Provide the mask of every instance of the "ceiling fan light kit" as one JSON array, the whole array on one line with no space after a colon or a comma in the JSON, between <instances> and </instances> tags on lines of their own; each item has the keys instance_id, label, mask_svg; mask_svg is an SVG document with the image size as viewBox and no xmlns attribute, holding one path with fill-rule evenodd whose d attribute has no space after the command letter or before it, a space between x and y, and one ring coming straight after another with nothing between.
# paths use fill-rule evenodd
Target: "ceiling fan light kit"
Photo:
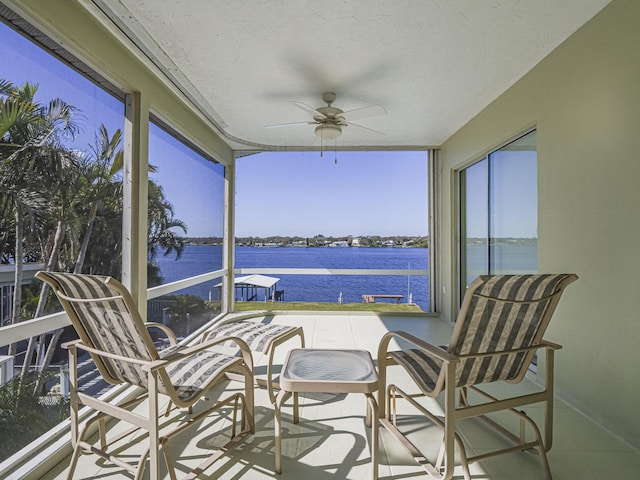
<instances>
[{"instance_id":1,"label":"ceiling fan light kit","mask_svg":"<svg viewBox=\"0 0 640 480\"><path fill-rule=\"evenodd\" d=\"M342 130L340 126L331 124L320 124L315 129L315 134L322 139L323 142L330 141L334 140L342 134Z\"/></svg>"},{"instance_id":2,"label":"ceiling fan light kit","mask_svg":"<svg viewBox=\"0 0 640 480\"><path fill-rule=\"evenodd\" d=\"M378 134L383 134L383 133L361 125L349 121L347 117L352 116L358 118L364 118L379 115L383 115L387 113L385 109L380 105L372 105L351 110L345 111L332 105L336 98L336 94L332 92L327 92L322 95L322 100L328 105L316 108L310 106L303 102L296 101L291 103L307 113L312 115L312 120L305 122L298 122L264 126L268 128L287 127L303 125L316 125L315 130L316 137L320 140L322 154L323 147L329 142L333 141L335 146L336 139L341 136L343 127L351 125Z\"/></svg>"}]
</instances>

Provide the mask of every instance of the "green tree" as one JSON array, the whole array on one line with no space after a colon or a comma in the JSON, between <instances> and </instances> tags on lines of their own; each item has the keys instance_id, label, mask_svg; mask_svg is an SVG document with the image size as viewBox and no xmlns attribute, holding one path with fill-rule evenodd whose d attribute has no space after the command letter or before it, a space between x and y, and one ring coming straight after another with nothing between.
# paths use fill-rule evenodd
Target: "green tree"
<instances>
[{"instance_id":1,"label":"green tree","mask_svg":"<svg viewBox=\"0 0 640 480\"><path fill-rule=\"evenodd\" d=\"M83 234L82 241L74 267L74 273L81 273L87 253L91 236L98 212L99 207L103 206L106 199L121 196L122 188L122 182L119 176L123 167L123 152L119 148L121 141L121 131L117 130L110 138L105 126L101 125L99 132L96 136L96 143L92 149L92 153L83 164L85 175L86 185L84 194L85 198L85 204L89 205L86 221L86 226Z\"/></svg>"},{"instance_id":2,"label":"green tree","mask_svg":"<svg viewBox=\"0 0 640 480\"><path fill-rule=\"evenodd\" d=\"M61 396L52 396L49 402L43 402L40 396L34 393L34 386L36 382L36 376L32 373L24 377L15 377L10 381L0 387L0 463L17 451L24 445L44 434L67 417L69 413L68 401Z\"/></svg>"},{"instance_id":3,"label":"green tree","mask_svg":"<svg viewBox=\"0 0 640 480\"><path fill-rule=\"evenodd\" d=\"M46 181L47 187L46 192L49 202L50 219L43 235L45 239L42 257L45 263L44 270L49 271L58 270L58 258L69 233L77 231L80 219L78 215L78 206L82 201L81 193L83 182L82 171L78 168L77 153L60 147L47 153L65 158L58 170L47 175ZM49 347L45 351L46 339L46 333L41 334L38 342L41 347L38 351L35 365L42 365L41 372L45 372L49 365L62 330L55 331L49 343ZM39 301L34 316L39 317L44 314L49 288L47 284L42 283ZM22 370L23 375L28 372L37 338L30 338ZM40 389L44 378L42 373L36 383L36 388Z\"/></svg>"},{"instance_id":4,"label":"green tree","mask_svg":"<svg viewBox=\"0 0 640 480\"><path fill-rule=\"evenodd\" d=\"M123 160L122 150L118 150L121 139L121 133L118 129L110 139L105 125L101 125L90 155L81 156L74 171L69 171L65 182L60 183L55 196L58 201L58 220L55 231L54 242L46 267L48 271L55 269L66 227L73 222L77 225L84 223L85 227L74 268L74 273L81 273L98 211L98 208L107 197L120 194L122 183L116 176L122 170ZM51 337L46 351L39 350L35 365L42 365L41 372L45 372L49 367L63 331L61 328L55 331ZM35 313L36 317L43 315L48 293L48 285L43 283L38 306ZM41 373L34 387L39 391L43 385L44 377ZM32 352L34 338L30 340L27 355ZM43 333L40 337L40 345L44 345L47 337ZM23 365L23 374L27 372L29 362L25 361Z\"/></svg>"},{"instance_id":5,"label":"green tree","mask_svg":"<svg viewBox=\"0 0 640 480\"><path fill-rule=\"evenodd\" d=\"M148 231L148 287L162 284L162 278L156 260L159 250L164 250L165 257L175 251L176 259L179 259L184 249L185 244L184 239L177 234L176 230L182 230L186 235L187 229L186 224L180 220L174 217L174 211L173 206L165 197L162 187L150 180L149 184Z\"/></svg>"},{"instance_id":6,"label":"green tree","mask_svg":"<svg viewBox=\"0 0 640 480\"><path fill-rule=\"evenodd\" d=\"M17 87L5 80L0 80L0 191L3 198L1 203L8 202L14 214L15 247L13 252L15 268L13 309L11 323L20 322L20 314L23 272L23 248L25 237L25 221L28 217L33 219L47 212L47 193L46 177L60 170L59 160L65 160L64 156L55 153L61 148L58 140L62 134L74 134L76 125L71 120L73 108L60 99L53 99L46 106L34 100L38 86L26 83L21 87ZM15 345L10 345L9 353L15 355Z\"/></svg>"}]
</instances>

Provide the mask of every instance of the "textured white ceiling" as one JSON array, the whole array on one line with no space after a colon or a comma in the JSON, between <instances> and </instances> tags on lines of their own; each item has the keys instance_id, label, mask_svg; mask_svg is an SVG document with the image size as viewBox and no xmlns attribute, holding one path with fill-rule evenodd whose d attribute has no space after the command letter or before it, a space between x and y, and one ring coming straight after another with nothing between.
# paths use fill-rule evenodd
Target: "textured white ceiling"
<instances>
[{"instance_id":1,"label":"textured white ceiling","mask_svg":"<svg viewBox=\"0 0 640 480\"><path fill-rule=\"evenodd\" d=\"M383 104L388 115L357 120L361 125L384 132L385 136L349 126L338 140L338 147L378 147L437 146L497 97L600 10L610 0L233 0L92 0L106 15L131 37L186 92L207 110L207 114L221 125L235 148L242 148L242 143L276 146L311 146L314 140L313 125L266 129L265 125L311 120L309 115L289 102L302 101L314 107L322 107L321 93L331 91L338 96L333 106L348 110L373 104Z\"/></svg>"}]
</instances>

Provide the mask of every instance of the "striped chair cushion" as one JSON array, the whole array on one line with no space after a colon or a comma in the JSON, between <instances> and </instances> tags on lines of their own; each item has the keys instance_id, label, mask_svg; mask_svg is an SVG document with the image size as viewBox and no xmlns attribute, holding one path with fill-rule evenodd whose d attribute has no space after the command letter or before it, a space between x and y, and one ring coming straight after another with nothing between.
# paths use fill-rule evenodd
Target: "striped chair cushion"
<instances>
[{"instance_id":1,"label":"striped chair cushion","mask_svg":"<svg viewBox=\"0 0 640 480\"><path fill-rule=\"evenodd\" d=\"M42 272L58 283L66 296L76 299L92 301L70 302L71 307L76 313L78 318L71 319L80 336L88 338L89 345L101 350L124 357L146 361L162 359L171 359L186 346L172 346L158 353L154 347L150 335L140 316L133 312L116 289L105 283L107 277L87 275L78 275L55 272ZM202 351L171 364L160 374L161 380L157 391L169 395L174 391L181 400L188 402L197 398L210 387L219 374L228 367L241 364L243 359L209 351ZM93 355L95 361L102 363L112 377L118 379L122 382L148 388L148 374L139 364L112 360L103 356L97 358Z\"/></svg>"},{"instance_id":2,"label":"striped chair cushion","mask_svg":"<svg viewBox=\"0 0 640 480\"><path fill-rule=\"evenodd\" d=\"M119 293L104 283L107 277L90 275L78 275L56 272L46 272L46 275L58 282L66 296L83 300L94 300L90 302L72 302L71 306L77 314L78 319L70 318L81 337L88 337L90 346L120 356L150 361L159 359L157 353L148 349L143 338L147 337L147 341L152 344L151 338L139 316L132 315ZM147 374L136 364L114 361L102 356L99 361L103 364L111 376L125 382L147 388Z\"/></svg>"},{"instance_id":3,"label":"striped chair cushion","mask_svg":"<svg viewBox=\"0 0 640 480\"><path fill-rule=\"evenodd\" d=\"M269 349L273 341L286 334L300 328L301 327L275 324L269 324L246 321L236 321L217 326L208 331L209 339L229 336L238 337L245 341L251 350L266 353ZM228 345L236 345L231 342L224 342Z\"/></svg>"},{"instance_id":4,"label":"striped chair cushion","mask_svg":"<svg viewBox=\"0 0 640 480\"><path fill-rule=\"evenodd\" d=\"M460 319L448 350L455 355L463 355L490 352L497 352L531 346L542 338L548 319L547 311L560 284L568 275L564 274L558 275L545 274L543 275L500 275L483 277L484 282L472 292L472 299L466 312L461 312L464 316ZM499 355L477 359L468 359L461 362L456 375L456 386L460 386L512 379L518 376L528 355L524 353Z\"/></svg>"},{"instance_id":5,"label":"striped chair cushion","mask_svg":"<svg viewBox=\"0 0 640 480\"><path fill-rule=\"evenodd\" d=\"M531 346L541 340L552 312L549 308L558 292L562 289L561 283L571 275L566 274L546 275L506 275L484 276L474 282L467 293L465 301L471 296L468 308L460 313L449 346L441 348L457 356L497 351L496 355L462 360L456 370L456 387L492 382L500 380L513 380L521 373L529 354L523 352L506 354L500 352ZM437 383L443 373L441 361L418 349L408 349L388 353L388 357L403 366L422 391L427 394L437 395L445 382Z\"/></svg>"},{"instance_id":6,"label":"striped chair cushion","mask_svg":"<svg viewBox=\"0 0 640 480\"><path fill-rule=\"evenodd\" d=\"M234 365L242 365L242 358L230 356L205 350L178 361L169 365L166 370L170 382L175 390L178 397L185 402L189 402L193 399L197 398L207 391L222 372ZM170 360L177 350L179 352L181 348L176 349L166 349L160 352L161 357Z\"/></svg>"},{"instance_id":7,"label":"striped chair cushion","mask_svg":"<svg viewBox=\"0 0 640 480\"><path fill-rule=\"evenodd\" d=\"M439 359L434 358L420 349L407 349L388 353L388 357L403 367L409 374L413 380L422 391L428 394L434 392L438 378L441 373L442 363Z\"/></svg>"}]
</instances>

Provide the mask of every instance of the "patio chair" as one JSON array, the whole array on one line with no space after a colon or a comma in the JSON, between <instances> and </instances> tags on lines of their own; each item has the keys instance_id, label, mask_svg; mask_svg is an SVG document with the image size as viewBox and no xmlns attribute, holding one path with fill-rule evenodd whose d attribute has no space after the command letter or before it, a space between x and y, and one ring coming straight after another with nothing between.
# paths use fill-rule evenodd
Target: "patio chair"
<instances>
[{"instance_id":1,"label":"patio chair","mask_svg":"<svg viewBox=\"0 0 640 480\"><path fill-rule=\"evenodd\" d=\"M492 456L510 452L537 449L546 477L552 478L546 454L552 446L553 424L553 384L554 352L562 346L543 340L543 336L565 287L578 278L575 274L540 275L499 275L478 277L468 288L448 346L435 346L405 332L389 332L381 339L378 355L380 383L379 404L381 422L407 448L414 458L433 478L450 479L454 472L454 447L458 448L465 479L470 480L469 464ZM435 463L431 463L398 427L396 406L397 396L405 399L434 424L443 429L443 442ZM468 456L457 428L459 421L473 417L481 418L513 442L509 447L474 456ZM541 349L546 352L544 384L531 393L523 393L523 389L507 384L516 384L522 381L536 352ZM385 388L389 374L387 370L390 365L401 365L419 389L419 393L407 393L396 385L390 384ZM517 408L541 402L545 411L544 440L535 421ZM519 434L515 435L505 427L506 416L488 418L488 414L503 411L515 414L520 426ZM506 382L499 399L478 387L493 382ZM409 343L412 348L389 352L389 342L396 337ZM441 409L439 403L416 402L416 397L437 397L444 391L444 404ZM456 390L460 396L456 404ZM532 429L528 434L526 424Z\"/></svg>"},{"instance_id":2,"label":"patio chair","mask_svg":"<svg viewBox=\"0 0 640 480\"><path fill-rule=\"evenodd\" d=\"M303 329L299 326L292 326L279 324L256 322L244 320L238 320L214 326L203 334L203 341L216 338L227 337L239 338L246 342L250 349L268 356L266 385L271 404L275 404L276 396L273 388L279 388L278 383L273 380L273 364L275 351L278 346L295 337L299 336L300 347L304 349L305 343ZM256 383L263 383L256 378Z\"/></svg>"},{"instance_id":3,"label":"patio chair","mask_svg":"<svg viewBox=\"0 0 640 480\"><path fill-rule=\"evenodd\" d=\"M253 368L250 350L244 342L238 339L221 338L189 346L176 346L174 334L162 324L144 323L127 289L115 279L108 277L47 272L40 271L35 276L51 286L68 315L80 338L64 345L69 350L71 426L73 452L68 477L72 479L80 454L96 454L133 473L136 480L142 477L148 457L149 461L149 478L160 478L159 461L161 449L171 479L176 479L174 462L169 446L169 440L191 426L196 425L216 411L225 418L231 410L231 438L225 446L209 455L193 472L204 470L254 430ZM79 353L88 352L105 381L115 385L129 385L142 388L132 389L131 399L122 404L111 403L84 393L78 384L77 362ZM194 414L192 407L216 384L229 372L242 375L244 379L244 394L237 392L207 403L200 413ZM148 443L135 466L115 455L126 446L140 441L140 435L134 435L141 430L147 431ZM159 328L167 333L173 345L161 351L157 351L147 328L152 326ZM106 422L111 418L119 419L133 426L127 432L107 437ZM228 339L234 341L242 352L242 356L228 356L211 349ZM172 415L160 411L159 394L168 397L170 405L189 410ZM79 432L79 409L83 404L95 411ZM87 440L98 423L99 440L94 444ZM241 410L241 431L236 435L237 413Z\"/></svg>"}]
</instances>

